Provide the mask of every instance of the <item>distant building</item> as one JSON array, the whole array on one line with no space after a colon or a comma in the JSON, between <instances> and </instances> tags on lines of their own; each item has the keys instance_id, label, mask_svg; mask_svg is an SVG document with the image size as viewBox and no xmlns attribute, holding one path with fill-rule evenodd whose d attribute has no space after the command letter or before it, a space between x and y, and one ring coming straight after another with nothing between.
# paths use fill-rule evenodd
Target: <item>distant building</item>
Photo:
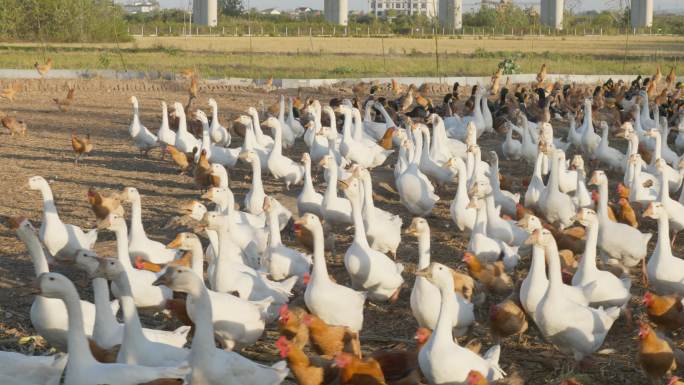
<instances>
[{"instance_id":1,"label":"distant building","mask_svg":"<svg viewBox=\"0 0 684 385\"><path fill-rule=\"evenodd\" d=\"M158 1L154 0L147 1L136 1L124 4L123 7L124 11L130 14L141 14L154 12L160 10L160 6Z\"/></svg>"},{"instance_id":2,"label":"distant building","mask_svg":"<svg viewBox=\"0 0 684 385\"><path fill-rule=\"evenodd\" d=\"M557 30L563 30L564 0L541 0L540 5L540 15L541 23L545 25L549 26Z\"/></svg>"},{"instance_id":3,"label":"distant building","mask_svg":"<svg viewBox=\"0 0 684 385\"><path fill-rule=\"evenodd\" d=\"M448 29L462 29L462 0L439 0L439 18L440 24L444 27Z\"/></svg>"},{"instance_id":4,"label":"distant building","mask_svg":"<svg viewBox=\"0 0 684 385\"><path fill-rule=\"evenodd\" d=\"M345 26L348 25L348 0L324 0L324 12L325 20L333 24Z\"/></svg>"},{"instance_id":5,"label":"distant building","mask_svg":"<svg viewBox=\"0 0 684 385\"><path fill-rule=\"evenodd\" d=\"M377 16L386 16L389 11L394 11L395 13L412 15L417 14L423 14L431 18L435 16L437 11L436 0L370 0L370 13L371 13Z\"/></svg>"},{"instance_id":6,"label":"distant building","mask_svg":"<svg viewBox=\"0 0 684 385\"><path fill-rule=\"evenodd\" d=\"M293 14L297 14L297 15L301 14L305 14L309 13L313 11L313 9L309 7L298 7L293 10Z\"/></svg>"},{"instance_id":7,"label":"distant building","mask_svg":"<svg viewBox=\"0 0 684 385\"><path fill-rule=\"evenodd\" d=\"M653 0L631 0L631 24L633 28L651 27L653 23Z\"/></svg>"},{"instance_id":8,"label":"distant building","mask_svg":"<svg viewBox=\"0 0 684 385\"><path fill-rule=\"evenodd\" d=\"M192 19L194 24L208 26L213 27L217 25L218 21L218 13L217 0L193 0L193 6Z\"/></svg>"},{"instance_id":9,"label":"distant building","mask_svg":"<svg viewBox=\"0 0 684 385\"><path fill-rule=\"evenodd\" d=\"M260 13L264 15L270 15L274 16L281 15L282 13L281 11L276 8L269 8L261 11Z\"/></svg>"}]
</instances>

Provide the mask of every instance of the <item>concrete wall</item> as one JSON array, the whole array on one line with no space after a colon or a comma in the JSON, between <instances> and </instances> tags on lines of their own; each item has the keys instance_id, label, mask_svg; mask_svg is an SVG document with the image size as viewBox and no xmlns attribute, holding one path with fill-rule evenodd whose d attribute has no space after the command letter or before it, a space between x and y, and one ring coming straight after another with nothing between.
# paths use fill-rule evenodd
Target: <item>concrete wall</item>
<instances>
[{"instance_id":1,"label":"concrete wall","mask_svg":"<svg viewBox=\"0 0 684 385\"><path fill-rule=\"evenodd\" d=\"M218 11L217 0L193 0L193 22L194 24L210 26L213 27L217 25L218 19Z\"/></svg>"},{"instance_id":2,"label":"concrete wall","mask_svg":"<svg viewBox=\"0 0 684 385\"><path fill-rule=\"evenodd\" d=\"M462 0L439 0L439 20L442 26L449 30L454 29L462 29Z\"/></svg>"}]
</instances>

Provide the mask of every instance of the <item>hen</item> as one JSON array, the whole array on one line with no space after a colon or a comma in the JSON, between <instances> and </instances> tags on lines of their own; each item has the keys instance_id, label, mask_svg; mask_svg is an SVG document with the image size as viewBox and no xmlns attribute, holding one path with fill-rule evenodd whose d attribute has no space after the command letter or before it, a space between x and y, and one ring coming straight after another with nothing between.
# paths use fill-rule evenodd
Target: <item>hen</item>
<instances>
[{"instance_id":1,"label":"hen","mask_svg":"<svg viewBox=\"0 0 684 385\"><path fill-rule=\"evenodd\" d=\"M463 261L468 265L468 269L471 276L482 284L486 289L488 291L498 295L507 295L513 290L513 283L510 277L505 273L503 263L499 261L492 263L483 265L472 253L466 252L464 254Z\"/></svg>"},{"instance_id":2,"label":"hen","mask_svg":"<svg viewBox=\"0 0 684 385\"><path fill-rule=\"evenodd\" d=\"M643 303L646 307L646 312L650 320L657 325L669 331L674 331L684 326L684 307L681 296L671 295L659 296L650 292L645 292L643 299Z\"/></svg>"},{"instance_id":3,"label":"hen","mask_svg":"<svg viewBox=\"0 0 684 385\"><path fill-rule=\"evenodd\" d=\"M83 155L88 155L93 149L93 145L90 138L90 134L88 132L85 138L78 138L72 130L71 135L71 142L72 148L76 156L74 162L77 166L80 159Z\"/></svg>"},{"instance_id":4,"label":"hen","mask_svg":"<svg viewBox=\"0 0 684 385\"><path fill-rule=\"evenodd\" d=\"M339 373L332 366L332 361L321 359L315 359L306 355L301 348L294 344L284 336L281 336L276 343L281 358L286 359L287 363L299 385L317 385L330 384L338 377Z\"/></svg>"},{"instance_id":5,"label":"hen","mask_svg":"<svg viewBox=\"0 0 684 385\"><path fill-rule=\"evenodd\" d=\"M53 62L52 58L48 58L44 64L39 64L37 61L34 65L34 66L38 72L42 79L51 69L53 64Z\"/></svg>"},{"instance_id":6,"label":"hen","mask_svg":"<svg viewBox=\"0 0 684 385\"><path fill-rule=\"evenodd\" d=\"M107 196L104 196L94 188L90 187L87 193L87 199L93 212L98 220L104 220L111 212L120 216L124 216L124 209L118 194L114 193Z\"/></svg>"},{"instance_id":7,"label":"hen","mask_svg":"<svg viewBox=\"0 0 684 385\"><path fill-rule=\"evenodd\" d=\"M0 97L3 98L7 99L10 101L14 101L14 97L21 91L22 87L20 83L15 83L8 87L2 90L2 93L0 93Z\"/></svg>"},{"instance_id":8,"label":"hen","mask_svg":"<svg viewBox=\"0 0 684 385\"><path fill-rule=\"evenodd\" d=\"M317 353L323 356L331 357L340 352L350 352L360 357L361 356L360 343L358 335L352 332L348 328L341 326L332 326L327 324L318 317L312 314L306 314L303 318L304 324L308 327L310 340L312 346Z\"/></svg>"},{"instance_id":9,"label":"hen","mask_svg":"<svg viewBox=\"0 0 684 385\"><path fill-rule=\"evenodd\" d=\"M26 134L27 126L25 122L17 119L15 117L7 116L0 112L0 121L2 124L2 126L10 131L10 135L13 136L16 134L23 136Z\"/></svg>"},{"instance_id":10,"label":"hen","mask_svg":"<svg viewBox=\"0 0 684 385\"><path fill-rule=\"evenodd\" d=\"M639 347L638 359L645 373L653 383L658 382L665 375L676 369L676 363L672 349L666 341L657 336L654 330L646 323L641 323L639 331L640 346Z\"/></svg>"},{"instance_id":11,"label":"hen","mask_svg":"<svg viewBox=\"0 0 684 385\"><path fill-rule=\"evenodd\" d=\"M298 348L301 349L309 342L309 331L307 326L303 323L303 319L307 312L300 307L290 308L286 303L279 308L279 328L281 336L286 338Z\"/></svg>"},{"instance_id":12,"label":"hen","mask_svg":"<svg viewBox=\"0 0 684 385\"><path fill-rule=\"evenodd\" d=\"M349 353L340 352L335 357L334 365L340 368L340 385L386 385L384 375L379 363L375 359L371 358L362 359Z\"/></svg>"},{"instance_id":13,"label":"hen","mask_svg":"<svg viewBox=\"0 0 684 385\"><path fill-rule=\"evenodd\" d=\"M491 306L489 316L491 332L496 342L508 336L517 335L521 337L528 327L528 323L524 312L521 307L517 299L515 293L502 302Z\"/></svg>"},{"instance_id":14,"label":"hen","mask_svg":"<svg viewBox=\"0 0 684 385\"><path fill-rule=\"evenodd\" d=\"M75 94L75 86L71 85L68 86L68 91L66 97L62 99L56 98L53 99L53 102L57 105L59 110L63 112L66 112L72 104L74 100Z\"/></svg>"}]
</instances>

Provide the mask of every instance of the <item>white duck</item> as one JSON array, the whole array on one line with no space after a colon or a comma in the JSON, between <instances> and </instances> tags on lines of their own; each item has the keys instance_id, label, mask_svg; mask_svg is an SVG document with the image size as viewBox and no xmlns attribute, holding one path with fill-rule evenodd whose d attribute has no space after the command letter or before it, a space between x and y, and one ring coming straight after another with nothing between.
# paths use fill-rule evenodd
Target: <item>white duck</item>
<instances>
[{"instance_id":1,"label":"white duck","mask_svg":"<svg viewBox=\"0 0 684 385\"><path fill-rule=\"evenodd\" d=\"M129 133L139 151L140 151L141 156L146 156L152 148L156 147L158 143L158 138L153 134L140 122L139 113L138 101L135 96L131 96L130 101L133 106L133 119L129 127Z\"/></svg>"},{"instance_id":2,"label":"white duck","mask_svg":"<svg viewBox=\"0 0 684 385\"><path fill-rule=\"evenodd\" d=\"M179 122L176 137L175 147L183 153L191 153L196 147L198 154L201 142L190 133L187 128L187 123L186 116L183 105L179 102L174 102L174 110L172 115L178 118Z\"/></svg>"},{"instance_id":3,"label":"white duck","mask_svg":"<svg viewBox=\"0 0 684 385\"><path fill-rule=\"evenodd\" d=\"M457 191L450 205L450 212L452 220L460 231L465 231L470 232L473 228L475 224L476 214L476 209L468 207L470 201L467 190L467 179L465 163L459 157L453 160L457 172L458 178Z\"/></svg>"},{"instance_id":4,"label":"white duck","mask_svg":"<svg viewBox=\"0 0 684 385\"><path fill-rule=\"evenodd\" d=\"M608 125L604 120L600 124L600 128L602 129L601 140L596 150L596 158L600 161L607 165L609 169L620 171L624 171L625 161L625 154L614 148L610 147L608 137L609 129Z\"/></svg>"},{"instance_id":5,"label":"white duck","mask_svg":"<svg viewBox=\"0 0 684 385\"><path fill-rule=\"evenodd\" d=\"M277 120L280 124L281 130L281 135L282 147L287 149L293 147L295 140L295 135L294 131L290 126L288 122L285 118L285 106L284 95L281 95L280 98L279 108L279 112ZM275 133L273 133L274 137L274 145L275 143Z\"/></svg>"},{"instance_id":6,"label":"white duck","mask_svg":"<svg viewBox=\"0 0 684 385\"><path fill-rule=\"evenodd\" d=\"M416 142L416 145L421 145L422 147L419 169L439 186L442 186L453 182L455 175L455 170L452 170L450 160L440 165L434 160L432 158L430 154L430 134L427 126L420 124L418 125L421 139Z\"/></svg>"},{"instance_id":7,"label":"white duck","mask_svg":"<svg viewBox=\"0 0 684 385\"><path fill-rule=\"evenodd\" d=\"M396 259L396 252L401 241L401 228L403 223L401 217L376 207L373 200L373 187L370 172L364 169L359 171L359 177L361 178L364 196L363 203L363 219L367 237L372 248L383 253L388 253Z\"/></svg>"},{"instance_id":8,"label":"white duck","mask_svg":"<svg viewBox=\"0 0 684 385\"><path fill-rule=\"evenodd\" d=\"M414 283L410 298L411 311L419 326L428 328L432 330L436 328L439 316L439 302L440 297L438 288L424 277L417 276ZM406 233L418 237L418 260L417 270L427 269L430 264L430 230L428 222L423 218L416 217L412 221ZM452 298L454 304L450 305L455 309L452 325L457 336L461 336L465 334L470 326L475 320L473 304L466 300L458 293L453 293Z\"/></svg>"},{"instance_id":9,"label":"white duck","mask_svg":"<svg viewBox=\"0 0 684 385\"><path fill-rule=\"evenodd\" d=\"M348 160L356 163L366 168L373 168L382 165L387 158L394 150L386 150L382 147L374 143L370 144L364 141L358 141L354 139L351 132L352 126L352 109L345 105L341 105L337 108L344 115L343 134L339 147L341 155Z\"/></svg>"},{"instance_id":10,"label":"white duck","mask_svg":"<svg viewBox=\"0 0 684 385\"><path fill-rule=\"evenodd\" d=\"M245 299L230 294L207 289L211 303L213 317L214 331L217 339L224 348L232 350L236 346L248 346L253 344L260 338L264 331L266 310L273 301L269 298L256 302L249 302ZM202 246L198 236L192 233L179 233L168 247L192 252L191 265L192 271L199 276L203 271ZM197 304L189 297L186 301L186 307L189 317L194 321L197 314Z\"/></svg>"},{"instance_id":11,"label":"white duck","mask_svg":"<svg viewBox=\"0 0 684 385\"><path fill-rule=\"evenodd\" d=\"M561 274L560 260L555 240L550 233L537 230L531 235L531 241L540 246L544 247L549 263L549 285L536 310L536 322L543 335L560 349L572 353L576 361L580 361L599 349L612 325L619 316L621 310L617 307L613 307L603 310L603 308L595 309L574 302L565 295Z\"/></svg>"},{"instance_id":12,"label":"white duck","mask_svg":"<svg viewBox=\"0 0 684 385\"><path fill-rule=\"evenodd\" d=\"M507 128L506 137L505 141L502 144L502 152L507 160L519 160L522 156L522 143L516 139L513 139L512 134L514 130L512 129L510 121L506 123Z\"/></svg>"},{"instance_id":13,"label":"white duck","mask_svg":"<svg viewBox=\"0 0 684 385\"><path fill-rule=\"evenodd\" d=\"M165 285L176 291L187 293L189 299L195 303L194 318L195 332L191 347L190 364L192 370L188 377L189 381L195 385L250 384L276 385L282 383L289 372L284 361L279 362L270 367L256 363L236 353L216 348L214 344L213 305L211 297L200 277L191 270L184 267L177 267L170 269L156 281L154 285Z\"/></svg>"},{"instance_id":14,"label":"white duck","mask_svg":"<svg viewBox=\"0 0 684 385\"><path fill-rule=\"evenodd\" d=\"M263 202L266 195L264 191L262 179L262 171L259 157L256 152L252 151L241 152L239 158L252 166L252 183L250 189L244 198L245 210L253 215L264 216L263 211ZM285 227L293 215L288 209L276 200L273 209L277 212L281 230Z\"/></svg>"},{"instance_id":15,"label":"white duck","mask_svg":"<svg viewBox=\"0 0 684 385\"><path fill-rule=\"evenodd\" d=\"M91 249L97 240L98 232L96 228L85 233L80 227L63 223L58 214L51 188L47 181L42 176L34 176L29 178L28 183L29 189L40 191L43 199L43 213L39 236L41 241L45 246L50 256L59 259L73 259L77 251L81 249Z\"/></svg>"},{"instance_id":16,"label":"white duck","mask_svg":"<svg viewBox=\"0 0 684 385\"><path fill-rule=\"evenodd\" d=\"M314 314L330 325L345 326L356 333L362 329L363 321L363 309L366 298L366 294L335 283L329 278L324 253L323 229L319 219L315 215L308 213L298 219L295 223L304 227L312 233L314 242L313 268L309 283L305 289L304 298L307 308Z\"/></svg>"},{"instance_id":17,"label":"white duck","mask_svg":"<svg viewBox=\"0 0 684 385\"><path fill-rule=\"evenodd\" d=\"M293 102L293 98L289 97L288 100L288 105L289 111L287 119L287 123L292 130L296 138L300 137L304 134L305 130L300 121L295 118L294 113Z\"/></svg>"},{"instance_id":18,"label":"white duck","mask_svg":"<svg viewBox=\"0 0 684 385\"><path fill-rule=\"evenodd\" d=\"M462 142L456 139L448 138L445 130L444 122L440 116L436 114L433 114L428 117L428 121L432 123L432 145L430 149L430 156L439 164L445 163L453 157L458 157L464 159L468 147Z\"/></svg>"},{"instance_id":19,"label":"white duck","mask_svg":"<svg viewBox=\"0 0 684 385\"><path fill-rule=\"evenodd\" d=\"M158 139L159 143L162 147L162 156L163 158L166 151L166 145L175 146L176 137L176 133L170 129L168 118L168 108L166 102L162 101L161 103L162 109L162 122L157 134Z\"/></svg>"},{"instance_id":20,"label":"white duck","mask_svg":"<svg viewBox=\"0 0 684 385\"><path fill-rule=\"evenodd\" d=\"M211 97L208 101L212 111L212 119L210 127L210 135L212 142L224 147L228 147L231 143L232 138L230 134L227 129L220 124L218 114L218 108L216 100Z\"/></svg>"},{"instance_id":21,"label":"white duck","mask_svg":"<svg viewBox=\"0 0 684 385\"><path fill-rule=\"evenodd\" d=\"M485 375L488 380L497 380L502 378L505 374L499 366L498 362L501 349L499 345L495 345L487 351L483 357L460 345L453 340L452 328L456 310L454 306L455 302L450 300L454 295L454 284L451 270L442 264L433 262L426 268L418 271L415 275L425 278L439 289L441 296L441 302L437 324L434 332L420 351L418 358L420 369L430 384L464 384L471 370L476 370Z\"/></svg>"},{"instance_id":22,"label":"white duck","mask_svg":"<svg viewBox=\"0 0 684 385\"><path fill-rule=\"evenodd\" d=\"M337 192L338 170L338 165L333 154L329 154L322 158L319 165L328 171L328 180L322 203L323 218L325 219L326 223L350 225L354 222L352 220L351 203L345 198L339 197Z\"/></svg>"},{"instance_id":23,"label":"white duck","mask_svg":"<svg viewBox=\"0 0 684 385\"><path fill-rule=\"evenodd\" d=\"M490 160L489 181L496 204L501 207L501 212L507 215L514 217L516 214L516 209L517 205L520 201L520 194L514 194L505 190L501 190L499 176L499 161L497 153L491 150L489 154Z\"/></svg>"},{"instance_id":24,"label":"white duck","mask_svg":"<svg viewBox=\"0 0 684 385\"><path fill-rule=\"evenodd\" d=\"M599 226L599 221L596 212L588 208L584 208L579 210L574 218L587 228L586 243L585 250L578 267L572 279L572 285L581 288L596 282L593 288L588 294L587 298L591 307L610 307L615 306L622 307L629 302L631 296L630 292L631 284L631 280L629 276L618 278L610 272L597 269L596 263L596 249L598 240Z\"/></svg>"},{"instance_id":25,"label":"white duck","mask_svg":"<svg viewBox=\"0 0 684 385\"><path fill-rule=\"evenodd\" d=\"M474 196L467 207L476 209L476 218L474 226L471 232L467 250L473 253L481 262L488 263L498 260L502 251L500 242L488 236L487 231L487 210L484 200Z\"/></svg>"},{"instance_id":26,"label":"white duck","mask_svg":"<svg viewBox=\"0 0 684 385\"><path fill-rule=\"evenodd\" d=\"M551 174L548 181L548 185L546 189L539 199L538 206L541 211L544 215L547 221L551 223L559 223L562 228L572 225L572 218L576 212L571 197L559 191L559 180L560 156L557 150L552 150L551 159Z\"/></svg>"},{"instance_id":27,"label":"white duck","mask_svg":"<svg viewBox=\"0 0 684 385\"><path fill-rule=\"evenodd\" d=\"M545 186L542 177L542 171L543 161L545 154L541 152L539 152L536 159L532 177L528 185L524 198L524 206L530 209L536 208L543 193L545 189Z\"/></svg>"},{"instance_id":28,"label":"white duck","mask_svg":"<svg viewBox=\"0 0 684 385\"><path fill-rule=\"evenodd\" d=\"M122 308L125 327L123 338L120 349L117 355L117 363L157 367L162 366L177 366L188 360L189 350L148 340L145 336L132 295L129 279L121 263L114 259L101 259L97 270L93 277L115 281L120 290L119 300Z\"/></svg>"},{"instance_id":29,"label":"white duck","mask_svg":"<svg viewBox=\"0 0 684 385\"><path fill-rule=\"evenodd\" d=\"M582 131L577 129L576 114L574 113L568 113L568 117L570 125L568 131L567 137L566 138L567 142L571 143L576 149L581 149L581 145L582 141L583 133Z\"/></svg>"},{"instance_id":30,"label":"white duck","mask_svg":"<svg viewBox=\"0 0 684 385\"><path fill-rule=\"evenodd\" d=\"M423 173L419 169L419 164L422 154L422 149L417 143L413 146L408 146L409 165L396 181L396 185L400 196L400 201L412 214L420 216L425 216L429 215L439 198L434 192L434 187ZM417 129L412 127L411 132ZM415 133L414 136L418 140Z\"/></svg>"},{"instance_id":31,"label":"white duck","mask_svg":"<svg viewBox=\"0 0 684 385\"><path fill-rule=\"evenodd\" d=\"M323 201L323 196L315 190L313 183L311 168L311 157L307 152L303 152L301 162L303 163L304 171L304 180L302 189L297 198L298 215L301 216L305 213L309 212L321 217L323 216L323 211L322 207Z\"/></svg>"},{"instance_id":32,"label":"white duck","mask_svg":"<svg viewBox=\"0 0 684 385\"><path fill-rule=\"evenodd\" d=\"M50 356L41 356L25 355L19 353L0 351L0 382L4 385L60 385L62 374L67 363L68 355L64 354L57 354Z\"/></svg>"},{"instance_id":33,"label":"white duck","mask_svg":"<svg viewBox=\"0 0 684 385\"><path fill-rule=\"evenodd\" d=\"M629 163L629 169L632 175L628 179L627 185L630 189L629 202L637 202L641 204L647 204L658 199L660 190L658 179L654 179L653 175L641 170L643 166L643 161L640 155L637 153L630 156ZM645 187L647 181L651 181L650 186Z\"/></svg>"},{"instance_id":34,"label":"white duck","mask_svg":"<svg viewBox=\"0 0 684 385\"><path fill-rule=\"evenodd\" d=\"M403 264L394 262L384 254L371 248L368 242L362 216L362 200L363 200L361 183L357 177L353 177L339 182L341 188L351 203L354 226L354 236L353 241L347 250L344 257L344 263L354 289L367 291L369 298L378 301L396 301L404 281L401 275L403 271Z\"/></svg>"},{"instance_id":35,"label":"white duck","mask_svg":"<svg viewBox=\"0 0 684 385\"><path fill-rule=\"evenodd\" d=\"M670 196L668 186L669 185L666 174L668 166L663 158L656 160L656 170L659 175L659 183L661 187L659 193L658 200L663 206L667 212L670 226L673 236L673 243L677 233L684 230L684 204L674 200Z\"/></svg>"},{"instance_id":36,"label":"white duck","mask_svg":"<svg viewBox=\"0 0 684 385\"><path fill-rule=\"evenodd\" d=\"M163 378L171 378L184 379L188 372L188 368L159 367L155 368L143 366L123 364L104 364L97 362L91 354L84 330L83 319L79 302L79 296L75 286L70 280L58 273L43 273L38 279L38 284L42 295L49 298L55 298L63 300L67 310L69 323L68 334L69 355L64 382L73 385L90 385L104 383L112 385L133 385L144 383Z\"/></svg>"},{"instance_id":37,"label":"white duck","mask_svg":"<svg viewBox=\"0 0 684 385\"><path fill-rule=\"evenodd\" d=\"M592 160L596 158L596 151L601 141L601 137L595 133L592 118L592 102L587 98L584 103L584 122L582 128L582 137L581 148L584 154Z\"/></svg>"},{"instance_id":38,"label":"white duck","mask_svg":"<svg viewBox=\"0 0 684 385\"><path fill-rule=\"evenodd\" d=\"M117 253L117 257L123 266L129 276L134 300L137 307L162 307L166 299L172 298L172 293L167 289L152 287L151 283L156 279L157 275L150 271L134 269L131 263L128 245L129 244L126 223L124 218L116 214L111 214L97 225L101 229L106 229L114 232L116 236ZM118 297L122 292L115 283L112 286L112 293Z\"/></svg>"},{"instance_id":39,"label":"white duck","mask_svg":"<svg viewBox=\"0 0 684 385\"><path fill-rule=\"evenodd\" d=\"M199 150L195 152L195 162L198 162L201 154L204 151L209 162L219 164L231 168L235 167L241 148L228 148L218 145L213 145L210 136L211 130L207 116L202 110L196 110L195 115L196 119L200 121L203 127L201 144Z\"/></svg>"},{"instance_id":40,"label":"white duck","mask_svg":"<svg viewBox=\"0 0 684 385\"><path fill-rule=\"evenodd\" d=\"M627 267L634 267L646 257L647 249L647 245L652 235L651 233L644 234L629 225L611 221L608 217L608 180L606 174L602 171L598 170L593 173L590 184L599 186L599 192L600 196L598 212L599 218L599 235L598 244L600 249L610 258L617 260Z\"/></svg>"},{"instance_id":41,"label":"white duck","mask_svg":"<svg viewBox=\"0 0 684 385\"><path fill-rule=\"evenodd\" d=\"M241 148L241 152L252 151L256 152L260 160L260 164L266 165L268 161L270 150L260 145L257 140L254 131L254 126L250 117L245 115L241 115L233 121L245 127L245 137Z\"/></svg>"},{"instance_id":42,"label":"white duck","mask_svg":"<svg viewBox=\"0 0 684 385\"><path fill-rule=\"evenodd\" d=\"M643 216L658 220L658 238L656 246L649 259L646 269L649 284L653 285L655 289L664 293L673 293L680 294L684 293L684 260L674 256L671 249L669 230L668 210L659 202L652 202L643 214Z\"/></svg>"},{"instance_id":43,"label":"white duck","mask_svg":"<svg viewBox=\"0 0 684 385\"><path fill-rule=\"evenodd\" d=\"M586 174L583 157L579 154L574 156L571 162L572 168L577 171L578 178L577 179L577 186L574 194L572 198L574 206L580 208L589 208L593 206L593 202L586 186Z\"/></svg>"},{"instance_id":44,"label":"white duck","mask_svg":"<svg viewBox=\"0 0 684 385\"><path fill-rule=\"evenodd\" d=\"M272 129L275 140L273 148L268 157L267 167L274 178L284 181L286 189L289 190L291 185L300 185L303 181L305 172L304 167L287 157L283 156L282 152L283 136L283 127L280 121L275 118L271 117L261 124Z\"/></svg>"},{"instance_id":45,"label":"white duck","mask_svg":"<svg viewBox=\"0 0 684 385\"><path fill-rule=\"evenodd\" d=\"M136 261L139 257L147 261L158 264L165 264L175 259L178 255L175 251L167 249L163 243L149 239L146 235L142 221L141 197L137 189L132 187L126 187L120 195L122 201L131 203L131 218L129 236L129 244L128 248L131 260Z\"/></svg>"},{"instance_id":46,"label":"white duck","mask_svg":"<svg viewBox=\"0 0 684 385\"><path fill-rule=\"evenodd\" d=\"M269 229L269 244L263 258L262 268L267 271L271 278L277 281L283 280L293 276L299 277L302 283L304 275L310 271L312 260L311 256L290 248L282 244L276 214L272 209L273 200L270 196L265 199L263 209L267 216Z\"/></svg>"},{"instance_id":47,"label":"white duck","mask_svg":"<svg viewBox=\"0 0 684 385\"><path fill-rule=\"evenodd\" d=\"M257 110L253 107L249 107L247 110L247 114L251 117L252 121L252 125L257 143L262 147L270 151L274 144L274 139L268 136L263 134L260 123L259 116Z\"/></svg>"}]
</instances>

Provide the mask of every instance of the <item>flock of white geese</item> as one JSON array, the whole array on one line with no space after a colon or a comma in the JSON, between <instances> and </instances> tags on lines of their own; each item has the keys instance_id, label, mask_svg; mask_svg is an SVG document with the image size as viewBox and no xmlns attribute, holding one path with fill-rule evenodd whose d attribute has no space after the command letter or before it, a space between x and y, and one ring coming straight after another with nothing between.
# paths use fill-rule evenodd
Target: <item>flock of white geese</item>
<instances>
[{"instance_id":1,"label":"flock of white geese","mask_svg":"<svg viewBox=\"0 0 684 385\"><path fill-rule=\"evenodd\" d=\"M30 177L27 188L42 193L43 215L40 230L21 217L12 224L33 260L39 291L29 313L34 330L62 354L36 357L7 352L0 354L0 384L129 385L174 378L189 384L280 384L290 372L286 361L267 366L247 359L238 352L259 340L268 324L277 320L280 308L292 299L293 291L302 291L307 310L329 325L343 326L356 335L363 332L364 309L369 300L383 307L397 299L408 275L396 257L405 224L399 216L374 205L373 171L394 159L394 183L401 204L414 218L405 233L418 237L418 260L409 305L418 325L434 331L418 354L420 371L429 384L466 384L472 370L493 382L507 375L499 364L501 348L496 344L480 355L462 346L454 337L464 335L475 321L474 298L454 291L454 273L445 265L430 261L430 215L439 198L434 186L456 185L449 211L457 232L468 234L467 257L488 268L502 261L505 274L528 269L516 294L525 313L548 341L580 362L599 350L614 321L627 312L631 295L630 269L643 263L649 284L656 292L684 294L684 261L672 254L671 236L684 229L684 188L677 200L671 197L683 184L684 119L680 119L674 150L668 144L670 125L653 110L645 93L628 100L634 118L618 127L592 120L592 101L587 98L579 112L583 120L555 118L554 123L569 122L567 135L555 135L551 121L530 122L524 113L515 113L496 147L489 149L484 162L478 140L484 134L496 137L484 86L475 91L472 114L463 117L431 115L421 124L405 118L399 126L380 102L369 100L361 111L348 99L331 108L313 99L295 119L291 100L281 97L279 115L265 118L253 107L234 121L246 127L241 146L232 146L231 131L221 125L216 101L210 99L211 119L201 110L193 116L203 124L201 140L189 133L182 104L174 104L178 130L170 129L164 102L162 126L155 135L141 123L138 100L132 96L133 116L128 133L141 154L166 145L208 160L217 183L201 196L215 204L211 210L196 200L186 207L188 215L201 223L201 234L182 232L168 245L148 238L143 225L141 195L131 186L119 194L131 206L128 224L121 209L111 213L89 232L61 221L50 186L42 176ZM658 221L657 243L649 256L646 246L652 235L608 218L609 176L629 188L629 201L645 208L643 215ZM187 293L186 309L195 326L190 344L188 326L169 331L142 327L137 308L162 308L175 292ZM552 224L558 232L578 222L586 228L585 250L570 284L563 282L557 239L545 224ZM331 280L326 267L324 230L341 229L353 226L353 241L343 255L350 286ZM48 261L73 262L91 276L95 303L82 300L74 284L63 275L49 271ZM500 187L499 154L511 165L528 164L534 167L527 189L516 194ZM251 186L239 211L229 184L229 172L242 162L252 169ZM313 256L284 245L280 233L292 221L312 234ZM298 190L296 215L264 190L263 180L268 174L286 189ZM112 231L116 237L117 257L104 259L92 251L100 231ZM91 354L89 339L105 349L121 344L115 363L99 363ZM157 273L134 267L137 258L169 266ZM302 140L308 149L296 160L283 154ZM172 264L185 250L193 252L190 267ZM612 146L608 138L616 135L627 139L626 153ZM620 266L625 273L622 277L597 268L597 257L602 265ZM391 128L393 149L377 144ZM324 183L314 184L316 164L324 169ZM638 151L645 146L653 155L647 164ZM598 186L598 198L593 200L589 185ZM587 176L585 161L598 168ZM516 222L521 207L526 210L525 217ZM210 240L204 246L199 235Z\"/></svg>"}]
</instances>

